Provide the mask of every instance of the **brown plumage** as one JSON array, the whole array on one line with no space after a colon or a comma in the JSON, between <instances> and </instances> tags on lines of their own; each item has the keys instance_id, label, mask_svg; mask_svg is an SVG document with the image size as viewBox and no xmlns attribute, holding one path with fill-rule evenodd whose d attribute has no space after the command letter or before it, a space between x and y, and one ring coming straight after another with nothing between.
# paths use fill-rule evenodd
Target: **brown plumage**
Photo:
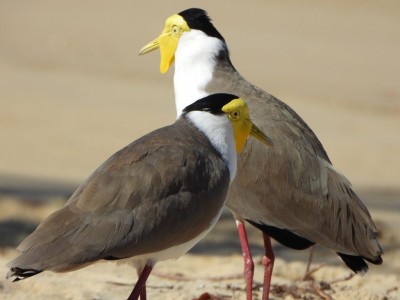
<instances>
[{"instance_id":1,"label":"brown plumage","mask_svg":"<svg viewBox=\"0 0 400 300\"><path fill-rule=\"evenodd\" d=\"M8 276L28 277L44 270L50 270L58 272L75 270L101 259L121 259L158 251L176 246L188 241L210 228L222 208L229 184L229 171L220 154L211 145L207 137L185 118L181 118L173 125L159 129L137 140L116 153L100 166L76 191L62 209L54 213L44 220L36 230L17 247L23 253L7 265L12 269Z\"/></svg>"},{"instance_id":2,"label":"brown plumage","mask_svg":"<svg viewBox=\"0 0 400 300\"><path fill-rule=\"evenodd\" d=\"M72 271L83 267L102 259L111 260L130 259L141 276L128 299L146 299L145 283L156 261L174 258L179 258L198 242L215 224L222 210L230 181L234 176L229 163L232 159L236 170L236 156L232 125L227 116L221 111L223 105L238 97L231 95L214 95L197 101L195 106L191 106L192 110L215 111L218 116L213 117L214 123L222 126L217 135L222 146L228 148L228 152L221 151L209 138L214 132L205 132L199 129L199 122L207 122L209 113L202 115L206 120L192 119L188 114L178 119L174 124L154 131L137 140L116 153L101 165L75 192L62 209L58 210L42 222L35 231L22 242L17 249L23 253L6 265L11 268L6 277L15 276L17 281L48 270L58 272ZM240 107L248 114L247 106L245 105ZM251 127L252 121L244 120ZM215 100L221 100L219 104L215 105Z\"/></svg>"},{"instance_id":3,"label":"brown plumage","mask_svg":"<svg viewBox=\"0 0 400 300\"><path fill-rule=\"evenodd\" d=\"M76 270L101 259L110 260L129 259L137 269L139 277L130 295L128 300L146 299L146 281L154 265L159 261L178 258L184 254L206 235L216 223L222 211L229 185L236 173L237 161L237 153L241 152L248 136L252 135L267 145L271 145L270 139L251 122L247 105L244 100L229 94L216 94L205 97L186 107L183 115L172 125L153 131L117 152L101 165L75 192L62 209L55 212L42 222L34 232L23 241L18 248L22 253L7 265L10 269L7 277L16 276L15 281L30 277L46 270L61 272Z\"/></svg>"},{"instance_id":4,"label":"brown plumage","mask_svg":"<svg viewBox=\"0 0 400 300\"><path fill-rule=\"evenodd\" d=\"M157 39L142 48L141 55L160 47L161 57L160 71L165 73L171 64L175 62L174 86L177 111L179 115L183 107L198 97L217 92L233 93L245 98L248 103L252 117L262 130L269 133L274 143L274 147L268 148L262 147L250 139L239 159L237 175L228 193L227 204L236 218L244 256L247 285L247 299L251 299L253 268L244 227L245 220L263 231L266 253L263 262L266 266L263 299L267 299L274 258L269 240L271 236L286 246L296 249L305 249L316 243L320 244L335 251L354 272L363 273L369 268L363 259L376 264L382 263L382 250L376 238L376 228L367 209L352 189L350 182L333 167L322 145L314 133L296 112L283 102L247 81L238 72L231 63L228 48L223 37L213 25L206 12L201 9L192 8L181 12L168 18L163 31Z\"/></svg>"},{"instance_id":5,"label":"brown plumage","mask_svg":"<svg viewBox=\"0 0 400 300\"><path fill-rule=\"evenodd\" d=\"M337 252L354 256L360 256L372 262L380 263L382 250L376 238L376 228L367 209L353 190L349 181L333 167L322 145L311 129L307 125L292 109L279 100L248 82L228 62L217 64L212 82L205 88L209 94L223 88L224 92L237 93L246 98L254 119L263 131L268 131L274 142L274 147L269 148L261 147L250 139L238 160L238 173L228 193L227 205L235 214L257 226L268 225L287 230L314 243L318 243ZM366 264L361 266L353 271L365 271ZM279 241L279 233L275 238Z\"/></svg>"}]
</instances>

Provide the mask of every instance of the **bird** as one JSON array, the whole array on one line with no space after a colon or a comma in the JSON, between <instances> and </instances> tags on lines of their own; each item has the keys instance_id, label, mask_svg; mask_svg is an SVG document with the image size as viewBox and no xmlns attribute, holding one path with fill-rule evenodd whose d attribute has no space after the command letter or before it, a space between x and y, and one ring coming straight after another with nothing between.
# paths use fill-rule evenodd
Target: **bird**
<instances>
[{"instance_id":1,"label":"bird","mask_svg":"<svg viewBox=\"0 0 400 300\"><path fill-rule=\"evenodd\" d=\"M77 189L63 207L49 216L18 246L20 255L6 265L10 268L6 278L15 277L14 282L39 274L44 271L64 272L77 270L100 260L118 260L132 264L137 269L138 279L128 299L146 299L146 281L154 265L159 261L178 258L184 254L205 236L214 226L221 214L229 185L236 173L237 153L241 151L249 134L267 145L272 145L272 140L254 125L250 118L248 108L244 100L232 94L214 94L203 98L187 106L174 124L156 130L138 139L115 153L95 170Z\"/></svg>"},{"instance_id":2,"label":"bird","mask_svg":"<svg viewBox=\"0 0 400 300\"><path fill-rule=\"evenodd\" d=\"M282 101L248 81L239 73L232 63L226 41L213 24L207 12L199 8L190 8L167 18L162 33L139 51L139 56L159 48L161 56L160 72L165 74L173 63L175 68L173 77L176 109L178 117L182 113L182 109L196 98L219 92L235 94L246 99L254 121L258 124L261 130L267 131L274 142L274 147L264 148L249 140L239 158L237 175L232 183L227 196L226 205L231 211L236 221L244 258L244 272L247 285L247 299L251 299L254 264L252 260L245 227L245 221L262 231L265 251L262 261L264 268L264 278L263 299L268 299L273 266L275 257L271 245L271 237L287 247L300 250L319 244L336 252L346 265L355 272L362 274L368 270L367 261L373 264L381 264L383 251L377 239L377 230L368 210L353 189L350 181L333 166L323 146L313 131L295 111Z\"/></svg>"}]
</instances>

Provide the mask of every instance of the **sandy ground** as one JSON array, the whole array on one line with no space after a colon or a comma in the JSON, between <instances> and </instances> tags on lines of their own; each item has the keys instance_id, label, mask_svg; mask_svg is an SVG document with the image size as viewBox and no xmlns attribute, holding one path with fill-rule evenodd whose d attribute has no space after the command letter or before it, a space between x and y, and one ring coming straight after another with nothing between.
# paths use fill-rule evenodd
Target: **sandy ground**
<instances>
[{"instance_id":1,"label":"sandy ground","mask_svg":"<svg viewBox=\"0 0 400 300\"><path fill-rule=\"evenodd\" d=\"M168 15L199 4L194 1L136 1L20 1L2 0L0 7L0 299L122 299L127 296L136 277L134 269L109 263L98 264L70 274L42 274L14 285L1 275L6 273L5 263L17 254L13 249L44 217L61 205L79 183L113 152L151 130L173 122L175 118L171 72L165 75L159 74L159 55L155 53L140 57L136 55L140 48L159 34ZM317 247L313 267L327 264L314 274L314 281L299 281L304 272L308 252L288 250L277 244L273 244L277 259L273 280L272 299L320 299L319 290L336 299L400 299L399 283L400 279L400 154L400 1L342 1L330 2L277 0L244 2L222 1L202 1L202 8L208 10L216 25L228 42L235 66L247 78L289 104L302 116L319 137L336 167L348 177L367 204L379 228L385 253L383 266L373 267L366 276L335 282L348 276L349 272L331 252ZM149 299L194 299L206 292L228 299L244 299L241 256L233 221L227 212L213 232L187 255L176 262L159 263L149 282ZM262 252L260 233L250 230L252 248L258 263ZM256 283L263 278L259 262L256 267ZM256 284L255 294L258 298L261 292ZM161 275L173 275L178 278L168 279Z\"/></svg>"},{"instance_id":2,"label":"sandy ground","mask_svg":"<svg viewBox=\"0 0 400 300\"><path fill-rule=\"evenodd\" d=\"M384 264L380 266L370 266L370 270L365 277L356 276L349 278L350 272L333 253L320 247L315 248L314 259L311 268L318 269L309 280L303 280L309 251L294 251L277 244L273 244L276 260L273 276L271 299L400 299L399 281L400 277L400 238L398 234L400 227L399 213L388 210L372 209L380 233L380 240L385 250ZM235 226L230 213L225 212L214 230L186 255L176 261L161 262L157 265L149 279L148 286L149 299L198 299L203 293L209 293L219 299L245 299L245 286L242 274L242 259ZM24 299L28 296L33 299L124 299L128 296L137 277L134 269L126 265L104 262L71 273L59 274L46 272L24 281L15 283L0 277L0 291L1 299ZM42 205L33 200L2 197L0 201L0 236L0 272L6 275L5 263L18 254L10 247L17 244L24 236L35 228L37 222L59 207L63 202L62 198L56 198ZM261 263L262 246L260 233L249 227L249 237L253 252L255 263L254 299L261 299L262 292L261 285L263 270Z\"/></svg>"}]
</instances>

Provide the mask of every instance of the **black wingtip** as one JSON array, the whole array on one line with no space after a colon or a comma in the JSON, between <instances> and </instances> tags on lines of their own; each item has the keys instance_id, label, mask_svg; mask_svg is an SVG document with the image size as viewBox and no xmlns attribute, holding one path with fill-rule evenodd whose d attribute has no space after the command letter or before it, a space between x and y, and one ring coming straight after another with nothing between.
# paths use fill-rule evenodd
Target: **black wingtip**
<instances>
[{"instance_id":1,"label":"black wingtip","mask_svg":"<svg viewBox=\"0 0 400 300\"><path fill-rule=\"evenodd\" d=\"M383 260L381 256L377 256L373 259L363 258L365 259L369 262L376 265L381 265L383 262Z\"/></svg>"},{"instance_id":2,"label":"black wingtip","mask_svg":"<svg viewBox=\"0 0 400 300\"><path fill-rule=\"evenodd\" d=\"M348 267L354 272L362 276L366 274L368 270L368 266L364 260L364 258L360 256L357 256L349 255L341 253L337 253L342 260L346 265Z\"/></svg>"},{"instance_id":3,"label":"black wingtip","mask_svg":"<svg viewBox=\"0 0 400 300\"><path fill-rule=\"evenodd\" d=\"M15 282L16 282L33 276L38 274L42 272L43 271L40 271L32 269L23 269L16 267L11 267L6 276L7 279L13 277L17 277L12 281Z\"/></svg>"},{"instance_id":4,"label":"black wingtip","mask_svg":"<svg viewBox=\"0 0 400 300\"><path fill-rule=\"evenodd\" d=\"M375 258L371 259L365 257L359 256L354 256L341 253L337 253L339 256L348 267L353 271L358 274L362 276L366 274L368 270L368 266L365 260L373 264L378 265L382 264L383 262L382 257L380 256L376 256Z\"/></svg>"}]
</instances>

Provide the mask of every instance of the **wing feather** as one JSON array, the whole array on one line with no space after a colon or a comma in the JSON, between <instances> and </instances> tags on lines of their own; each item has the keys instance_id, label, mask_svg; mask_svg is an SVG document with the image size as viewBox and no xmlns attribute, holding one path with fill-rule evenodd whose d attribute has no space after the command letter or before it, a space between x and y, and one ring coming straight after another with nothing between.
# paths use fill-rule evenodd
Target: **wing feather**
<instances>
[{"instance_id":1,"label":"wing feather","mask_svg":"<svg viewBox=\"0 0 400 300\"><path fill-rule=\"evenodd\" d=\"M324 148L312 130L290 107L276 98L248 82L228 63L220 62L215 71L213 80L207 87L208 93L225 92L240 95L248 102L253 122L270 136L274 143L274 147L265 147L253 139L249 139L239 159L237 176L231 186L227 199L227 205L236 215L260 226L267 225L290 231L312 242L318 243L347 255L361 255L372 260L383 254L376 237L376 228L365 206L353 190L349 181L334 169Z\"/></svg>"},{"instance_id":2,"label":"wing feather","mask_svg":"<svg viewBox=\"0 0 400 300\"><path fill-rule=\"evenodd\" d=\"M207 229L223 205L229 184L229 171L219 154L211 146L207 138L182 120L172 125L153 132L134 142L116 153L105 162L79 187L62 209L52 214L17 248L23 253L7 266L16 269L66 271L76 269L102 258L125 258L149 252L154 252L184 243Z\"/></svg>"}]
</instances>

